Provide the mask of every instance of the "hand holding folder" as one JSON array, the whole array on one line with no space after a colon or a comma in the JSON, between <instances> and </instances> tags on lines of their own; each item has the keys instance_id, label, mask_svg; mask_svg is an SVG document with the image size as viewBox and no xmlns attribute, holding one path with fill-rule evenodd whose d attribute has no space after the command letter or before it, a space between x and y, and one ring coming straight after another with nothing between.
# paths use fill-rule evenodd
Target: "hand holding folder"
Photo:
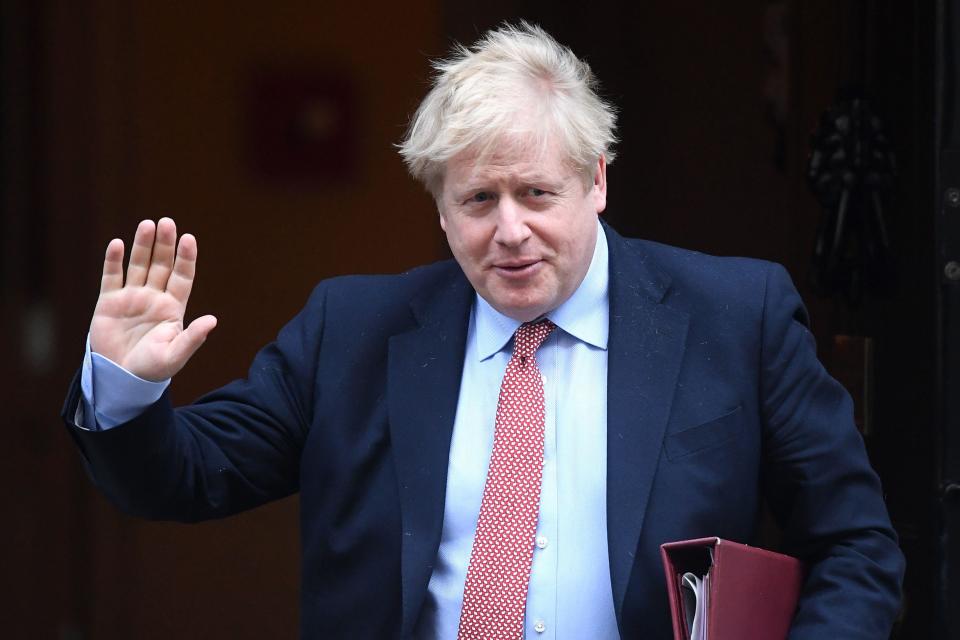
<instances>
[{"instance_id":1,"label":"hand holding folder","mask_svg":"<svg viewBox=\"0 0 960 640\"><path fill-rule=\"evenodd\" d=\"M781 640L787 636L803 582L803 566L796 558L718 538L713 537L662 544L661 551L666 577L675 640Z\"/></svg>"}]
</instances>

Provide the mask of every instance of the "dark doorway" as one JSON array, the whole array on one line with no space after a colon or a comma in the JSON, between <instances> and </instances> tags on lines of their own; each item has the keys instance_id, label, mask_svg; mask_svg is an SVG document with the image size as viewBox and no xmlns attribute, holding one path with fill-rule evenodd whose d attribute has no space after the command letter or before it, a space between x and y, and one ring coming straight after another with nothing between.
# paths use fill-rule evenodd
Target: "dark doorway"
<instances>
[{"instance_id":1,"label":"dark doorway","mask_svg":"<svg viewBox=\"0 0 960 640\"><path fill-rule=\"evenodd\" d=\"M947 625L956 638L959 626L940 581L940 435L958 420L939 413L947 386L938 386L938 362L948 371L960 367L959 351L941 361L937 303L943 265L935 252L935 106L940 98L935 92L937 8L933 2L772 0L747 3L610 1L601 7L534 0L501 0L477 9L446 1L446 34L465 43L505 19L537 22L588 60L611 100L620 107L620 154L609 172L610 192L606 217L622 233L723 255L745 255L778 261L788 268L809 307L822 361L852 391L872 461L882 478L890 510L908 560L903 611L894 638L944 637ZM897 166L882 197L893 266L880 285L857 296L824 295L812 278L814 245L825 211L808 186L807 174L812 135L829 109L849 104L853 98L864 101L878 118ZM943 86L955 91L957 70L950 67Z\"/></svg>"}]
</instances>

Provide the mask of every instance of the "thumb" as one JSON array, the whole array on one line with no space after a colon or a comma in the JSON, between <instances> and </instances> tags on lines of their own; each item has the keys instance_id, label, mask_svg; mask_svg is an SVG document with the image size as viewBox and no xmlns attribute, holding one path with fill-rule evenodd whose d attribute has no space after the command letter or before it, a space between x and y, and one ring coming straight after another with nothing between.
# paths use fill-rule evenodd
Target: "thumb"
<instances>
[{"instance_id":1,"label":"thumb","mask_svg":"<svg viewBox=\"0 0 960 640\"><path fill-rule=\"evenodd\" d=\"M217 323L216 317L212 315L206 315L194 319L170 344L170 358L178 370L183 367L205 341L209 334L215 327Z\"/></svg>"}]
</instances>

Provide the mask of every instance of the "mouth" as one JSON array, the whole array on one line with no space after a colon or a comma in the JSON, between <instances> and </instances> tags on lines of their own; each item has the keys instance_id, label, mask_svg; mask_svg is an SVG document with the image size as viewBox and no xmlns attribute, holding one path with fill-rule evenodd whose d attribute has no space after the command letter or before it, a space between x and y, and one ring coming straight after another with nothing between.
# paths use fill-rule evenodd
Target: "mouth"
<instances>
[{"instance_id":1,"label":"mouth","mask_svg":"<svg viewBox=\"0 0 960 640\"><path fill-rule=\"evenodd\" d=\"M503 277L514 279L518 279L530 276L540 269L543 263L541 259L532 259L528 260L509 260L493 264L494 271Z\"/></svg>"}]
</instances>

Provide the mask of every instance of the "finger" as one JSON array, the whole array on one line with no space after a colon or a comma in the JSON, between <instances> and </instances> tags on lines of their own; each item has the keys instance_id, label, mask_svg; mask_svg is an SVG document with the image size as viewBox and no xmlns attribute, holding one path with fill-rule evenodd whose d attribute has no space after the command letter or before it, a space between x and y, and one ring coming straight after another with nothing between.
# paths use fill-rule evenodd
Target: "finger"
<instances>
[{"instance_id":1,"label":"finger","mask_svg":"<svg viewBox=\"0 0 960 640\"><path fill-rule=\"evenodd\" d=\"M176 241L176 225L172 219L165 217L158 220L150 265L146 282L147 286L161 291L165 290L173 266Z\"/></svg>"},{"instance_id":2,"label":"finger","mask_svg":"<svg viewBox=\"0 0 960 640\"><path fill-rule=\"evenodd\" d=\"M111 240L107 247L104 262L101 284L100 293L103 294L122 288L123 284L123 269L122 264L124 253L124 245L122 240L116 238Z\"/></svg>"},{"instance_id":3,"label":"finger","mask_svg":"<svg viewBox=\"0 0 960 640\"><path fill-rule=\"evenodd\" d=\"M182 303L186 305L191 292L194 279L198 249L195 237L191 234L184 234L180 239L173 271L168 280L166 290Z\"/></svg>"},{"instance_id":4,"label":"finger","mask_svg":"<svg viewBox=\"0 0 960 640\"><path fill-rule=\"evenodd\" d=\"M126 286L143 286L146 281L156 230L153 220L144 220L138 225L131 250L127 273Z\"/></svg>"},{"instance_id":5,"label":"finger","mask_svg":"<svg viewBox=\"0 0 960 640\"><path fill-rule=\"evenodd\" d=\"M170 348L171 362L173 362L178 370L183 367L205 341L209 334L215 327L217 323L216 317L212 315L206 315L197 318L171 342Z\"/></svg>"}]
</instances>

